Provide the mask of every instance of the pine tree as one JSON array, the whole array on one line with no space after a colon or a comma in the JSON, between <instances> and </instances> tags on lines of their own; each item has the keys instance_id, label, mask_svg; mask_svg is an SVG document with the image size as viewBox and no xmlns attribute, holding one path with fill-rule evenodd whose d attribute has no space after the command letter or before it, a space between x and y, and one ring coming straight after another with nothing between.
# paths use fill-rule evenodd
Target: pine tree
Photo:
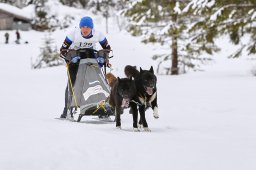
<instances>
[{"instance_id":1,"label":"pine tree","mask_svg":"<svg viewBox=\"0 0 256 170\"><path fill-rule=\"evenodd\" d=\"M37 17L33 18L32 24L32 28L39 31L43 31L49 29L49 19L47 14L47 10L45 4L46 1L42 0L34 0L31 2L29 2L35 5L35 12L36 16Z\"/></svg>"},{"instance_id":2,"label":"pine tree","mask_svg":"<svg viewBox=\"0 0 256 170\"><path fill-rule=\"evenodd\" d=\"M44 39L44 43L43 47L40 48L41 53L40 54L35 62L35 63L32 64L32 68L34 69L38 69L47 67L51 67L61 65L64 63L62 59L59 56L58 50L57 47L54 42L53 37L52 39L50 32Z\"/></svg>"},{"instance_id":3,"label":"pine tree","mask_svg":"<svg viewBox=\"0 0 256 170\"><path fill-rule=\"evenodd\" d=\"M102 14L102 15L105 19L106 27L106 33L108 33L108 22L109 18L112 14L114 12L112 12L116 4L112 1L114 0L96 0L98 1L94 2L95 5L93 6L96 6L96 11Z\"/></svg>"},{"instance_id":4,"label":"pine tree","mask_svg":"<svg viewBox=\"0 0 256 170\"><path fill-rule=\"evenodd\" d=\"M211 0L192 0L185 9L196 14L205 16L202 20L194 25L194 31L200 29L204 29L209 26L213 28L213 32L210 36L211 39L213 39L223 35L228 35L232 43L239 46L239 49L229 56L233 58L238 57L244 52L249 55L256 53L256 31L255 27L256 23L256 0L232 0L228 1L216 0L215 1ZM247 36L250 40L245 43L242 43L242 38Z\"/></svg>"},{"instance_id":5,"label":"pine tree","mask_svg":"<svg viewBox=\"0 0 256 170\"><path fill-rule=\"evenodd\" d=\"M159 65L167 61L171 61L171 66L167 68L166 74L170 74L175 75L185 71L187 68L199 69L200 63L211 59L207 58L203 58L199 55L203 52L211 53L217 49L212 42L202 42L207 39L203 36L201 36L201 41L195 42L194 37L202 34L199 32L192 34L189 33L190 26L197 18L197 16L192 16L187 13L182 13L182 9L188 4L188 1L182 0L143 0L131 3L130 8L124 11L125 16L130 17L131 24L129 30L133 35L143 36L143 43L157 43L165 47L170 48L170 53L166 54L157 54L152 58L159 61ZM183 71L181 69L182 66Z\"/></svg>"},{"instance_id":6,"label":"pine tree","mask_svg":"<svg viewBox=\"0 0 256 170\"><path fill-rule=\"evenodd\" d=\"M0 0L1 3L13 4L15 1L13 0Z\"/></svg>"},{"instance_id":7,"label":"pine tree","mask_svg":"<svg viewBox=\"0 0 256 170\"><path fill-rule=\"evenodd\" d=\"M64 5L70 6L71 7L86 8L88 5L92 0L60 0L60 2Z\"/></svg>"}]
</instances>

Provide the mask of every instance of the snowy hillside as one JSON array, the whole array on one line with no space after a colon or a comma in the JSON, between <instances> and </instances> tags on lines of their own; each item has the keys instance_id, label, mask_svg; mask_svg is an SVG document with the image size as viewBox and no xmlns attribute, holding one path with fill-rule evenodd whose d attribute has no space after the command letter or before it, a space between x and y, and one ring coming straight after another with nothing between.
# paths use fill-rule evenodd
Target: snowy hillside
<instances>
[{"instance_id":1,"label":"snowy hillside","mask_svg":"<svg viewBox=\"0 0 256 170\"><path fill-rule=\"evenodd\" d=\"M205 67L205 72L191 72L187 74L178 76L158 76L158 95L160 119L154 120L152 110L148 110L146 116L151 132L133 132L132 125L132 118L127 109L122 116L122 130L116 129L114 123L106 123L95 120L91 117L84 117L81 123L62 121L54 119L60 116L64 103L64 91L67 80L65 66L35 70L31 70L31 59L38 56L42 40L46 33L32 31L26 32L21 32L22 42L26 41L30 44L15 45L14 31L10 32L10 44L6 45L3 39L5 31L0 31L0 47L1 51L0 74L1 79L0 92L1 96L0 127L0 133L2 137L0 141L0 169L7 170L107 170L152 170L156 169L167 170L249 170L254 170L256 166L255 160L256 154L256 107L255 103L256 89L256 78L252 76L250 72L255 62L244 59L229 60L224 58L226 51L214 56L216 62ZM134 38L125 32L119 32L115 24L115 20L111 20L111 29L107 37L114 51L114 57L111 62L113 66L113 73L118 76L124 77L123 68L127 64L140 66L145 69L149 69L151 65L157 66L150 58L156 49L149 45L142 45L139 39ZM62 44L68 30L63 30L52 33L58 47ZM99 16L94 16L95 26L104 32L104 23ZM232 48L227 42L222 42L226 49Z\"/></svg>"}]
</instances>

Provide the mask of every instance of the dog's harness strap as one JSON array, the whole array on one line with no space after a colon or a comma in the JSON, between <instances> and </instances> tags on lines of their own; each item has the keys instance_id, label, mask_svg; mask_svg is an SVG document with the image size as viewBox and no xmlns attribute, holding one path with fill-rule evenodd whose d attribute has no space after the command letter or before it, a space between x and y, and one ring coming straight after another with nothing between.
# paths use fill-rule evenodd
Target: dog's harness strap
<instances>
[{"instance_id":1,"label":"dog's harness strap","mask_svg":"<svg viewBox=\"0 0 256 170\"><path fill-rule=\"evenodd\" d=\"M104 101L102 101L98 103L97 106L97 107L93 113L93 114L97 112L100 108L104 110L105 114L107 112L106 107L106 102Z\"/></svg>"},{"instance_id":2,"label":"dog's harness strap","mask_svg":"<svg viewBox=\"0 0 256 170\"><path fill-rule=\"evenodd\" d=\"M140 106L142 106L142 104L139 104L141 103L134 101L136 100L132 100L129 102L132 102Z\"/></svg>"}]
</instances>

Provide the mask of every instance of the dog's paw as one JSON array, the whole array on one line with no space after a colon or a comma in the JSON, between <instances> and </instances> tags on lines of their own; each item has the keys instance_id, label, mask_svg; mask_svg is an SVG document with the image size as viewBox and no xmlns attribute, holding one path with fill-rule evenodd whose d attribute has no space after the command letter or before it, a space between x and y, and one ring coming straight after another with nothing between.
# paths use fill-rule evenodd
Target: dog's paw
<instances>
[{"instance_id":1,"label":"dog's paw","mask_svg":"<svg viewBox=\"0 0 256 170\"><path fill-rule=\"evenodd\" d=\"M143 125L138 123L138 125L137 123L138 129L142 129L143 127Z\"/></svg>"},{"instance_id":2,"label":"dog's paw","mask_svg":"<svg viewBox=\"0 0 256 170\"><path fill-rule=\"evenodd\" d=\"M144 130L146 132L151 132L151 130L147 127L145 127Z\"/></svg>"},{"instance_id":3,"label":"dog's paw","mask_svg":"<svg viewBox=\"0 0 256 170\"><path fill-rule=\"evenodd\" d=\"M137 128L133 128L133 131L135 132L139 132L141 131Z\"/></svg>"},{"instance_id":4,"label":"dog's paw","mask_svg":"<svg viewBox=\"0 0 256 170\"><path fill-rule=\"evenodd\" d=\"M159 108L155 107L153 113L154 118L157 119L159 118L158 109Z\"/></svg>"},{"instance_id":5,"label":"dog's paw","mask_svg":"<svg viewBox=\"0 0 256 170\"><path fill-rule=\"evenodd\" d=\"M159 117L159 115L157 114L155 114L153 115L155 119L158 119Z\"/></svg>"},{"instance_id":6,"label":"dog's paw","mask_svg":"<svg viewBox=\"0 0 256 170\"><path fill-rule=\"evenodd\" d=\"M116 130L117 129L121 130L122 129L121 126L116 126Z\"/></svg>"},{"instance_id":7,"label":"dog's paw","mask_svg":"<svg viewBox=\"0 0 256 170\"><path fill-rule=\"evenodd\" d=\"M66 119L70 121L75 121L74 117L69 113L67 113Z\"/></svg>"}]
</instances>

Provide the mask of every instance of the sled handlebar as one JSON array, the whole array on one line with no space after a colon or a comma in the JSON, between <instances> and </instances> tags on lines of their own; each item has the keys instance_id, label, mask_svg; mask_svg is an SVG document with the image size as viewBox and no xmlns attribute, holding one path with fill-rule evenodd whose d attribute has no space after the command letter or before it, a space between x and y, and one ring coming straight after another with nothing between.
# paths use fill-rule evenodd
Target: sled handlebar
<instances>
[{"instance_id":1,"label":"sled handlebar","mask_svg":"<svg viewBox=\"0 0 256 170\"><path fill-rule=\"evenodd\" d=\"M102 52L104 54L109 54L112 50L112 56L108 56L107 58L109 59L114 57L113 54L113 50L109 49L103 49L97 50L90 48L81 48L79 49L61 49L60 52L63 53L61 52L66 52L66 53L74 51L77 52L83 52L90 51L94 53L97 53L98 54ZM63 56L61 58L65 59L67 57Z\"/></svg>"},{"instance_id":2,"label":"sled handlebar","mask_svg":"<svg viewBox=\"0 0 256 170\"><path fill-rule=\"evenodd\" d=\"M86 50L90 51L97 52L97 53L101 51L104 52L110 52L114 50L109 49L105 49L97 50L89 48L81 48L79 49L63 49L59 50L62 52L77 51L86 51Z\"/></svg>"}]
</instances>

